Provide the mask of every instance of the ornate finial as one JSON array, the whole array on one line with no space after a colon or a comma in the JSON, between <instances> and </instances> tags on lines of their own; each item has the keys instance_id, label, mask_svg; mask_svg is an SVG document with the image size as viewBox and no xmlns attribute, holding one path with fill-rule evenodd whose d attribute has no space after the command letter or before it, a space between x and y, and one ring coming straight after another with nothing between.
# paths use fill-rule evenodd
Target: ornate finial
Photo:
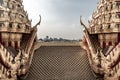
<instances>
[{"instance_id":1,"label":"ornate finial","mask_svg":"<svg viewBox=\"0 0 120 80\"><path fill-rule=\"evenodd\" d=\"M40 18L39 22L33 27L38 27L36 26L40 25L41 21L41 15L39 15Z\"/></svg>"},{"instance_id":2,"label":"ornate finial","mask_svg":"<svg viewBox=\"0 0 120 80\"><path fill-rule=\"evenodd\" d=\"M86 30L88 31L86 26L82 21L82 16L80 16L80 23L85 29Z\"/></svg>"}]
</instances>

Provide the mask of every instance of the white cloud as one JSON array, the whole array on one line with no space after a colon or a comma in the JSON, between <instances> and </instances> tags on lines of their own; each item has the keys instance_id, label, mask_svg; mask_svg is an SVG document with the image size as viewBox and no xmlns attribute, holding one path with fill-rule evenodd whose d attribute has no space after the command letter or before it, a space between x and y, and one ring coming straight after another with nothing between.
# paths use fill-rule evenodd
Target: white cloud
<instances>
[{"instance_id":1,"label":"white cloud","mask_svg":"<svg viewBox=\"0 0 120 80\"><path fill-rule=\"evenodd\" d=\"M74 39L72 38L76 39L81 38L83 34L82 29L79 24L79 20L80 14L84 16L84 22L88 22L85 20L88 20L89 14L90 16L92 12L94 7L96 6L97 0L89 1L86 2L85 0L31 0L27 1L29 0L24 0L23 3L24 1L25 11L26 9L29 15L30 19L32 19L33 26L34 25L36 24L39 19L39 15L40 13L42 17L42 21L41 24L38 28L38 35L39 39L41 37L45 37L46 35L57 37L69 38Z\"/></svg>"}]
</instances>

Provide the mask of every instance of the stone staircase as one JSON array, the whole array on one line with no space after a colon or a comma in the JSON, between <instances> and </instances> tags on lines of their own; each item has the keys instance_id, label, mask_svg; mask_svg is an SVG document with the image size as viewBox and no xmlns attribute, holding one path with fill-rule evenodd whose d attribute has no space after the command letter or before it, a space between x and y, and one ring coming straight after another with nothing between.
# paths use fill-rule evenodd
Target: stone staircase
<instances>
[{"instance_id":1,"label":"stone staircase","mask_svg":"<svg viewBox=\"0 0 120 80\"><path fill-rule=\"evenodd\" d=\"M91 67L90 67L87 55L85 50L84 50L79 46L41 46L35 53L33 59L29 72L28 77L24 80L104 80L102 79L96 79L92 73Z\"/></svg>"}]
</instances>

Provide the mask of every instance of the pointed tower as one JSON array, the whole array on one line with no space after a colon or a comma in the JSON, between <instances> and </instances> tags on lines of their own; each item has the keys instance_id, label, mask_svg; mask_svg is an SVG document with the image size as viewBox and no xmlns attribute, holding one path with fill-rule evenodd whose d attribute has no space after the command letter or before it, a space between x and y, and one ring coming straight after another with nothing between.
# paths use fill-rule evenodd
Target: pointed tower
<instances>
[{"instance_id":1,"label":"pointed tower","mask_svg":"<svg viewBox=\"0 0 120 80\"><path fill-rule=\"evenodd\" d=\"M88 45L84 45L88 48L85 49L89 52L88 55L90 62L91 65L94 73L98 75L95 75L99 77L104 77L105 80L120 80L120 61L120 0L99 0L98 7L97 5L97 9L94 13L93 11L92 19L93 20L89 21L89 28L88 28L83 24L82 24L85 28L84 32L85 34L85 39L87 43L83 42Z\"/></svg>"},{"instance_id":2,"label":"pointed tower","mask_svg":"<svg viewBox=\"0 0 120 80\"><path fill-rule=\"evenodd\" d=\"M102 48L106 46L113 46L117 45L120 41L120 33L119 35L120 31L120 1L118 0L100 0L99 4L98 2L97 10L93 13L92 18L93 18L90 23L90 33L93 34L98 34L99 41L101 45Z\"/></svg>"},{"instance_id":3,"label":"pointed tower","mask_svg":"<svg viewBox=\"0 0 120 80\"><path fill-rule=\"evenodd\" d=\"M24 78L26 75L31 64L32 59L34 51L36 50L35 46L37 42L37 26L40 24L41 20L33 27L31 27L31 21L29 20L27 12L24 10L24 6L22 5L23 1L21 0L0 0L0 76L0 80L17 80L17 77L22 78Z\"/></svg>"},{"instance_id":4,"label":"pointed tower","mask_svg":"<svg viewBox=\"0 0 120 80\"><path fill-rule=\"evenodd\" d=\"M4 45L6 46L11 45L14 47L15 47L15 43L13 43L19 41L18 43L22 42L19 40L22 38L22 34L29 34L31 29L31 22L28 18L28 14L27 13L24 9L24 6L22 5L23 1L21 0L0 0L0 42ZM14 39L17 38L16 40ZM11 34L8 34L9 33Z\"/></svg>"}]
</instances>

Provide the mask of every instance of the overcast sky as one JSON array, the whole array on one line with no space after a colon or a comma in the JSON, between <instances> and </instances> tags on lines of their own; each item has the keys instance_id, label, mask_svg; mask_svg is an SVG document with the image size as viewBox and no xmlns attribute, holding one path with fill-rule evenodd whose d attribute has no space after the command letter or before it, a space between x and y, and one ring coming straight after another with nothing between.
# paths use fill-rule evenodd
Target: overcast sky
<instances>
[{"instance_id":1,"label":"overcast sky","mask_svg":"<svg viewBox=\"0 0 120 80\"><path fill-rule=\"evenodd\" d=\"M39 19L39 14L41 15L42 19L41 25L39 26L38 27L38 38L43 38L48 35L49 36L54 38L55 37L59 38L60 37L68 39L78 39L82 38L83 34L82 30L84 29L80 26L79 19L81 14L82 15L85 22L86 20L86 23L88 19L89 19L93 12L96 8L98 0L23 0L25 11L26 9L29 15L29 18L32 19L32 24L35 25Z\"/></svg>"}]
</instances>

